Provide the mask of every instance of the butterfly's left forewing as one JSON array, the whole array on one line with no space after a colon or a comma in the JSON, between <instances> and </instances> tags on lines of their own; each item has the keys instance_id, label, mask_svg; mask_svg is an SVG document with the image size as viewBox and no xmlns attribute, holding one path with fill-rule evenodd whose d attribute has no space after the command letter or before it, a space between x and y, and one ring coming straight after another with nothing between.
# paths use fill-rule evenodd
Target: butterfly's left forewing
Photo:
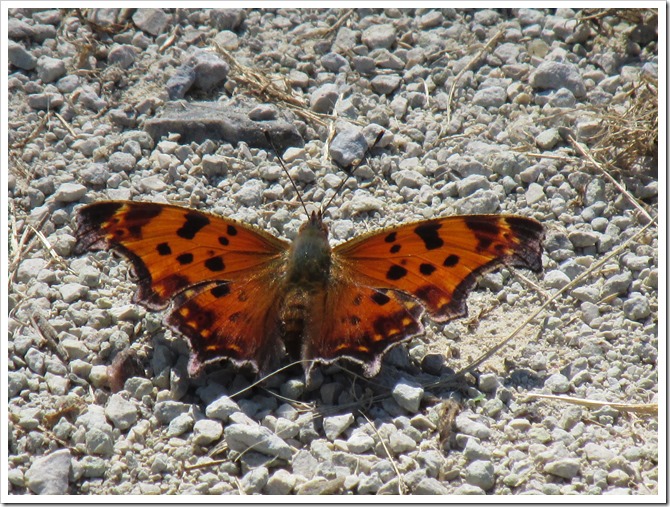
<instances>
[{"instance_id":1,"label":"butterfly's left forewing","mask_svg":"<svg viewBox=\"0 0 670 507\"><path fill-rule=\"evenodd\" d=\"M91 204L80 208L77 215L77 254L89 250L115 249L131 261L138 280L138 288L133 300L153 310L163 309L172 303L167 323L187 337L192 351L189 371L195 373L205 364L227 358L240 363L250 363L259 368L270 363L281 347L278 338L277 292L286 261L287 243L261 231L228 219L195 210L164 204L123 201L111 201Z\"/></svg>"}]
</instances>

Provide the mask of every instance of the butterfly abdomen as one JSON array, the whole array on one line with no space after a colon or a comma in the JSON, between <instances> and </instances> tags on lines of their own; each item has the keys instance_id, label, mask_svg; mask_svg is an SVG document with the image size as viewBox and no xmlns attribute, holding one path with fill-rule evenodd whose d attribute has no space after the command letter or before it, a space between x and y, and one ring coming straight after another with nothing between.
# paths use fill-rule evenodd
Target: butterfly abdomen
<instances>
[{"instance_id":1,"label":"butterfly abdomen","mask_svg":"<svg viewBox=\"0 0 670 507\"><path fill-rule=\"evenodd\" d=\"M310 311L310 301L314 299L317 291L293 285L288 288L282 298L279 312L281 325L281 336L287 355L293 360L299 359L301 352L305 323L309 317Z\"/></svg>"}]
</instances>

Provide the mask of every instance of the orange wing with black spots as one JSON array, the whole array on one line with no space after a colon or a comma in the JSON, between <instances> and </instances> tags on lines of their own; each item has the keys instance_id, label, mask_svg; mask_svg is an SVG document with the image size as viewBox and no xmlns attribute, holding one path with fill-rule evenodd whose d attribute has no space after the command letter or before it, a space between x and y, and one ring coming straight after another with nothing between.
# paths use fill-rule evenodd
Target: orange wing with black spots
<instances>
[{"instance_id":1,"label":"orange wing with black spots","mask_svg":"<svg viewBox=\"0 0 670 507\"><path fill-rule=\"evenodd\" d=\"M172 302L172 310L167 319L169 326L187 336L192 350L189 370L194 374L206 363L228 358L240 363L251 363L256 367L259 358L268 359L270 354L278 355L280 349L278 332L277 293L289 244L261 231L228 219L186 208L164 204L140 202L110 201L84 206L78 210L76 251L116 249L131 261L138 281L138 288L132 300L154 310L164 309Z\"/></svg>"},{"instance_id":2,"label":"orange wing with black spots","mask_svg":"<svg viewBox=\"0 0 670 507\"><path fill-rule=\"evenodd\" d=\"M380 232L365 235L335 247L333 251L334 264L341 266L343 276L353 284L381 289L390 289L402 292L414 298L424 306L432 319L441 322L465 315L467 294L481 275L505 264L541 271L543 227L536 220L515 216L483 215L449 217L423 221L390 228Z\"/></svg>"},{"instance_id":3,"label":"orange wing with black spots","mask_svg":"<svg viewBox=\"0 0 670 507\"><path fill-rule=\"evenodd\" d=\"M305 339L302 354L303 358L329 363L341 358L345 358L361 363L365 376L373 376L379 371L382 354L389 348L401 341L421 332L423 328L419 318L424 311L418 302L400 292L380 289L345 283L341 279L329 287L329 291L319 296L313 310L313 317L305 330Z\"/></svg>"}]
</instances>

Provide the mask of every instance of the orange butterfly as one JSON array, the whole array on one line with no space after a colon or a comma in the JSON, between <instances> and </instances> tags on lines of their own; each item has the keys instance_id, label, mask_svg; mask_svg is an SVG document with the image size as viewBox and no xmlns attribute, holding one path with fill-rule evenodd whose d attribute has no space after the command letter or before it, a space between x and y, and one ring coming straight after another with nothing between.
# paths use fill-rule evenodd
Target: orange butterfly
<instances>
[{"instance_id":1,"label":"orange butterfly","mask_svg":"<svg viewBox=\"0 0 670 507\"><path fill-rule=\"evenodd\" d=\"M76 254L91 250L117 249L133 263L139 286L132 300L156 311L171 305L166 321L170 328L185 335L190 343L189 373L196 374L207 364L227 359L237 364L248 364L264 375L277 365L285 351L291 358L304 360L307 379L314 362L330 363L343 357L361 363L365 376L374 376L379 371L381 357L388 348L422 331L421 319L424 309L434 321L444 322L467 314L466 296L481 275L505 264L541 271L543 225L532 219L516 216L481 215L444 217L397 226L358 237L331 249L321 212L311 214L291 244L259 229L204 212L166 204L123 201L109 201L87 205L78 209Z\"/></svg>"}]
</instances>

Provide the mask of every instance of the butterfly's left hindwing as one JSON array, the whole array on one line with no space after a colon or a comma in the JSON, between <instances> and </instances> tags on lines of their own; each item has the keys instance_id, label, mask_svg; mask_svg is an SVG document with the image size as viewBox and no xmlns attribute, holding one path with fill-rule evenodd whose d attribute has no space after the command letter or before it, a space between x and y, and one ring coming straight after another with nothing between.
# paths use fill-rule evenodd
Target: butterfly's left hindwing
<instances>
[{"instance_id":1,"label":"butterfly's left hindwing","mask_svg":"<svg viewBox=\"0 0 670 507\"><path fill-rule=\"evenodd\" d=\"M390 228L380 232L362 236L338 246L333 251L334 263L341 267L343 277L353 284L381 289L391 289L405 293L419 301L427 310L432 319L442 322L465 315L467 311L466 302L467 293L474 285L479 276L504 264L541 271L543 227L536 221L525 217L489 215L467 216L456 216L423 221Z\"/></svg>"}]
</instances>

